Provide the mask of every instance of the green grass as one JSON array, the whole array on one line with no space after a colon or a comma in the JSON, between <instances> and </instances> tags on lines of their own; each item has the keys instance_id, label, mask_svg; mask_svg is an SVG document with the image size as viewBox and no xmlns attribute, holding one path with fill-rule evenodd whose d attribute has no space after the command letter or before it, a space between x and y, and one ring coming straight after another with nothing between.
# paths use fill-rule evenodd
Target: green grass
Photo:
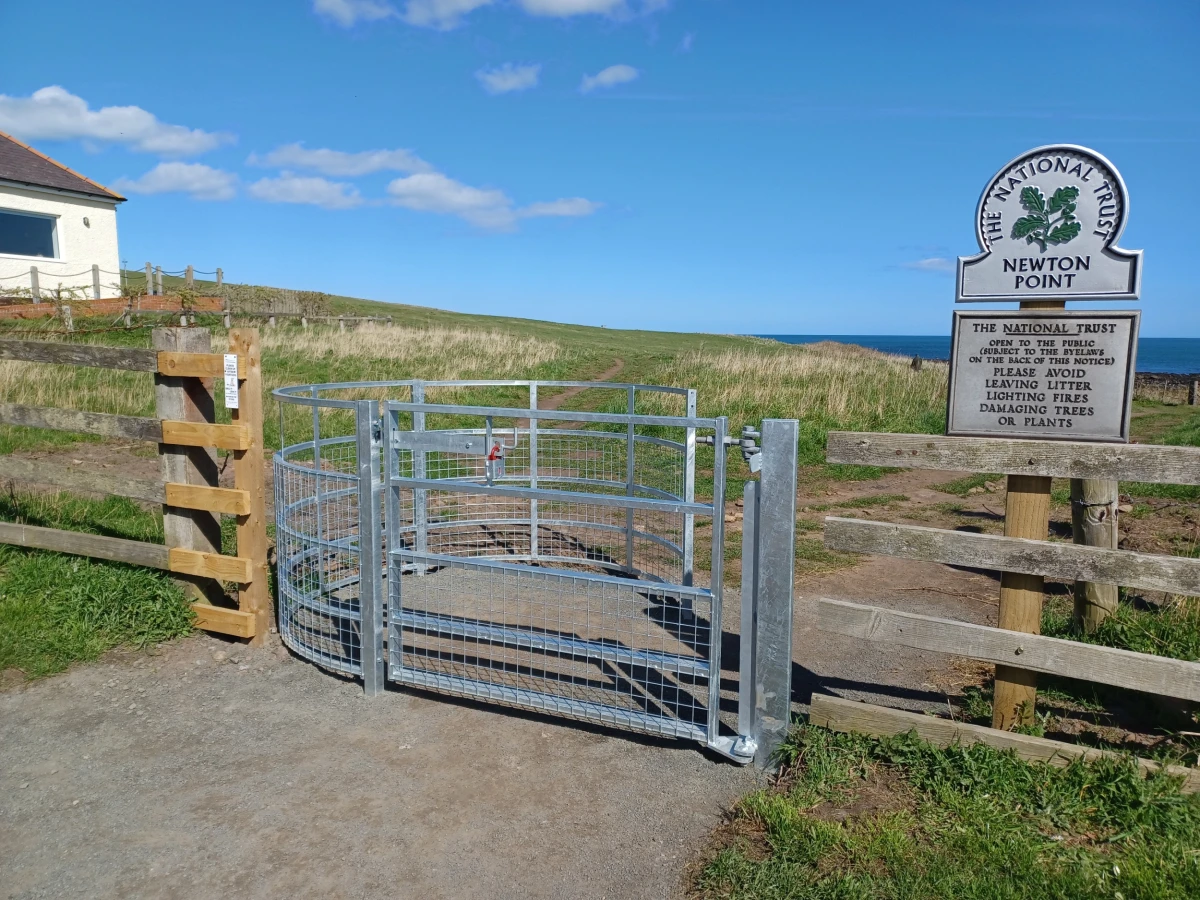
<instances>
[{"instance_id":1,"label":"green grass","mask_svg":"<svg viewBox=\"0 0 1200 900\"><path fill-rule=\"evenodd\" d=\"M60 672L73 662L91 660L119 645L145 646L189 633L193 616L181 590L166 574L143 568L21 548L0 544L0 670L14 668L31 678ZM162 518L125 499L88 500L64 494L25 497L11 494L0 497L0 519L162 544Z\"/></svg>"},{"instance_id":2,"label":"green grass","mask_svg":"<svg viewBox=\"0 0 1200 900\"><path fill-rule=\"evenodd\" d=\"M983 745L937 749L910 735L884 739L838 734L806 725L795 730L782 751L786 767L780 788L757 791L740 802L717 850L695 879L698 895L713 900L842 900L874 898L904 900L1128 898L1180 899L1200 897L1200 798L1180 795L1176 782L1161 774L1143 780L1133 762L1124 759L1075 762L1063 769L1027 763ZM827 813L841 807L852 814L842 822Z\"/></svg>"}]
</instances>

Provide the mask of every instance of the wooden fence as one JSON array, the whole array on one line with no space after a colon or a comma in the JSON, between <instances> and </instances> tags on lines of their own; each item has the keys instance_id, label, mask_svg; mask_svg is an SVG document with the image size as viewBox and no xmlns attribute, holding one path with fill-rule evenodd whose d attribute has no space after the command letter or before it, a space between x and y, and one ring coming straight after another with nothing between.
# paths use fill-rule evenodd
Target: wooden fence
<instances>
[{"instance_id":1,"label":"wooden fence","mask_svg":"<svg viewBox=\"0 0 1200 900\"><path fill-rule=\"evenodd\" d=\"M270 607L266 538L261 359L257 329L235 329L229 332L229 352L238 358L239 408L232 410L232 424L216 424L212 378L224 376L224 354L211 352L211 334L203 328L162 328L153 330L153 350L0 339L0 359L153 373L157 418L152 418L0 403L0 423L157 443L162 473L161 481L145 481L106 473L86 473L46 463L0 455L0 478L55 486L64 489L122 496L163 505L165 545L13 523L0 522L0 541L26 547L76 554L167 570L179 576L201 600L193 603L199 628L263 642L269 628ZM236 516L237 556L221 555L220 515ZM216 449L232 450L235 488L219 488ZM217 581L236 583L240 587L236 610L206 602L223 595Z\"/></svg>"},{"instance_id":2,"label":"wooden fence","mask_svg":"<svg viewBox=\"0 0 1200 900\"><path fill-rule=\"evenodd\" d=\"M391 325L393 321L393 316L324 315L311 315L303 313L274 312L243 312L227 307L222 310L225 327L230 327L234 316L244 319L265 319L268 327L273 328L277 327L277 319L298 319L302 328L307 329L310 323L338 324L340 331L345 331L347 322L352 326L365 322L376 322Z\"/></svg>"},{"instance_id":3,"label":"wooden fence","mask_svg":"<svg viewBox=\"0 0 1200 900\"><path fill-rule=\"evenodd\" d=\"M817 628L825 632L971 658L1003 667L1005 675L1035 687L1037 672L1200 702L1200 663L1174 659L841 601L818 600ZM1036 576L1121 585L1200 597L1200 560L1013 537L985 535L882 522L830 517L825 519L825 545L834 550L876 554ZM1029 476L1200 485L1200 449L1187 447L836 432L829 434L827 460L836 463ZM813 697L810 721L832 728L881 735L916 730L922 737L941 744L981 741L1013 749L1024 757L1063 763L1077 756L1096 756L1100 750L819 695ZM1200 770L1174 768L1185 780L1185 790L1200 791ZM1143 770L1157 769L1156 763L1140 760ZM1029 629L1038 630L1040 617Z\"/></svg>"}]
</instances>

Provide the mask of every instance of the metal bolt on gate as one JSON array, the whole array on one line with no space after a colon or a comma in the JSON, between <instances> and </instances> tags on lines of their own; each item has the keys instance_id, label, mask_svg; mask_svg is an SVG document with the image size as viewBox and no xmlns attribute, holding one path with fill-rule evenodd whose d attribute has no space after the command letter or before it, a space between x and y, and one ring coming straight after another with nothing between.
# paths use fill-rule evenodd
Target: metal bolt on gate
<instances>
[{"instance_id":1,"label":"metal bolt on gate","mask_svg":"<svg viewBox=\"0 0 1200 900\"><path fill-rule=\"evenodd\" d=\"M281 437L303 428L304 441L284 445L275 458L280 634L290 649L321 666L362 678L367 695L379 694L387 682L650 734L695 740L735 760L765 765L789 724L797 427L795 420L765 420L760 455L752 428L732 439L725 418L698 418L692 389L611 383L501 381L406 381L308 385L278 389ZM724 697L729 714L722 720L721 656L726 451L738 446L762 480L745 485L739 691ZM604 412L539 409L539 391L583 388ZM711 501L696 500L697 446L713 445ZM462 400L497 395L527 405L473 405ZM674 404L682 409L675 416L656 412Z\"/></svg>"}]
</instances>

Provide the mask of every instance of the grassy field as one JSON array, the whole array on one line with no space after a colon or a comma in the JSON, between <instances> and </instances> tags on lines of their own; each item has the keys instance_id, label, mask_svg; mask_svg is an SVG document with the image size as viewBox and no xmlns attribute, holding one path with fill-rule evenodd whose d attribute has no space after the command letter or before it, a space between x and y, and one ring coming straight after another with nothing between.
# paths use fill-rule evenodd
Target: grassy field
<instances>
[{"instance_id":1,"label":"grassy field","mask_svg":"<svg viewBox=\"0 0 1200 900\"><path fill-rule=\"evenodd\" d=\"M877 898L892 900L1020 900L1079 900L1083 898L1182 900L1200 895L1200 795L1181 796L1174 781L1161 775L1144 780L1129 760L1074 763L1065 768L1029 764L983 745L937 749L909 735L879 740L806 726L796 729L783 750L784 768L778 786L753 793L738 804L694 878L696 895L710 900L843 900Z\"/></svg>"},{"instance_id":2,"label":"grassy field","mask_svg":"<svg viewBox=\"0 0 1200 900\"><path fill-rule=\"evenodd\" d=\"M1162 777L1143 782L1126 762L1053 769L1029 765L986 748L938 751L911 738L876 741L802 727L785 748L786 772L778 788L756 792L741 803L694 882L699 896L717 898L1200 897L1200 808ZM588 380L616 369L615 381L695 387L701 416L728 415L732 431L766 417L800 418L802 479L809 489L823 481L877 478L883 470L824 464L824 440L831 429L940 433L944 428L946 367L930 363L916 373L904 359L837 344L794 347L747 337L610 330L331 298L334 313L393 315L394 326L367 325L351 331L294 325L262 330L265 389L310 382L482 378ZM122 644L143 645L188 633L191 617L181 591L160 572L0 546L0 667L38 678ZM0 401L153 416L150 375L0 361ZM1192 601L1175 600L1156 606L1128 602L1096 635L1076 634L1067 598L1055 597L1046 606L1044 633L1187 659L1200 659L1200 618ZM22 495L13 486L0 502L0 519L161 541L161 513L127 501ZM1134 434L1140 440L1200 445L1200 417L1194 409L1141 398L1135 405ZM1123 483L1134 517L1148 520L1200 499L1200 489ZM64 446L79 436L0 427L0 453ZM285 409L282 432L274 401L267 400L267 446L304 438L311 424L304 409ZM800 521L796 555L811 567L845 565L849 558L824 549L814 520ZM461 389L455 400L523 406L524 391L502 389ZM75 335L68 340L147 347L150 335L143 329ZM812 507L811 512L906 501L905 494L876 494ZM585 391L569 400L564 408L617 410L624 401ZM971 474L939 487L961 497L1002 476ZM700 448L697 493L711 491L712 451ZM738 495L747 473L739 455L731 454L728 499ZM638 412L680 414L678 399L646 398ZM1079 685L1055 682L1045 693L1086 704ZM966 698L967 714L987 717L990 700L983 689ZM322 417L325 433L350 431L347 415ZM215 349L227 340L218 318L208 317ZM7 331L44 335L45 324L20 323ZM733 540L725 553L732 561L740 550ZM1195 544L1170 551L1196 555Z\"/></svg>"},{"instance_id":3,"label":"grassy field","mask_svg":"<svg viewBox=\"0 0 1200 900\"><path fill-rule=\"evenodd\" d=\"M802 462L831 476L871 477L879 471L822 466L824 431L831 427L937 431L944 399L945 369L934 364L914 373L905 360L843 346L791 347L749 337L614 330L499 317L486 317L332 297L334 313L393 315L393 326L367 324L345 332L330 326L301 327L291 319L277 329L261 328L265 390L299 383L402 379L453 380L477 378L588 380L619 367L613 381L697 387L701 416L729 415L732 430L769 416L802 418ZM9 636L0 647L0 668L18 668L33 676L59 670L72 659L87 659L117 642L157 640L186 629L186 604L168 580L153 574L136 575L145 588L130 592L140 603L173 604L177 615L164 630L122 632L102 608L111 603L111 592L101 588L102 579L134 581L133 569L105 563L70 561L72 575L64 580L60 558L6 548L0 559L0 574L12 573L0 604L0 628ZM0 401L142 416L154 415L152 375L0 360ZM131 503L23 496L14 485L0 518L124 536L161 534L161 513ZM31 321L6 324L0 331L3 335L148 348L150 328L87 331L108 324L81 319L77 335L54 335L55 323ZM90 439L77 435L0 426L0 454L60 447ZM299 441L312 425L305 408L285 407L282 428L275 401L267 399L264 437L269 448L279 448L283 437ZM525 405L525 392L511 389L459 390L456 401ZM94 596L94 606L86 610L42 602L61 593L64 581L76 584L74 597ZM565 408L616 409L624 403L585 392L565 403ZM700 448L697 491L711 495L712 450ZM727 498L738 496L747 473L740 456L732 453ZM652 398L638 408L643 413L683 413L678 397L663 403ZM323 415L323 433L350 433L351 421L347 414ZM797 548L804 558L820 560L829 555L817 540L805 539ZM217 350L227 343L219 317L202 317ZM61 643L51 632L83 635L90 621L94 639ZM229 417L218 397L218 419Z\"/></svg>"}]
</instances>

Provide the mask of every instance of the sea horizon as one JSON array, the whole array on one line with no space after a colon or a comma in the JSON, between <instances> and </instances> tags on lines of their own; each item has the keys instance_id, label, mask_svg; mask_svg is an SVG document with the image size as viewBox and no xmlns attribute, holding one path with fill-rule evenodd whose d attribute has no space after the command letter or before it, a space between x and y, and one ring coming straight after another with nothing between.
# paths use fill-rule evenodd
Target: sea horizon
<instances>
[{"instance_id":1,"label":"sea horizon","mask_svg":"<svg viewBox=\"0 0 1200 900\"><path fill-rule=\"evenodd\" d=\"M915 356L930 360L948 360L951 340L949 335L845 335L757 334L752 336L792 344L804 344L828 341L851 344L898 355ZM1200 373L1200 338L1139 337L1136 371L1144 373L1188 375Z\"/></svg>"}]
</instances>

